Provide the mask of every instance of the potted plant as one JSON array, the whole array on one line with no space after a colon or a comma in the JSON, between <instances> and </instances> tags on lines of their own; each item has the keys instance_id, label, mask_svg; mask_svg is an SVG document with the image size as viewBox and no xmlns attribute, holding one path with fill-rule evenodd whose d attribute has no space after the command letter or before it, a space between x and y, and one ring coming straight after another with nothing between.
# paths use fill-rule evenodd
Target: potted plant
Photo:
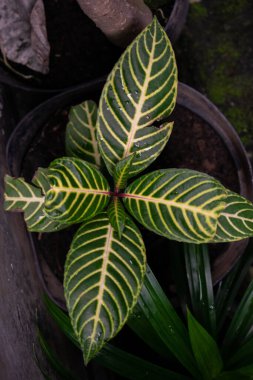
<instances>
[{"instance_id":1,"label":"potted plant","mask_svg":"<svg viewBox=\"0 0 253 380\"><path fill-rule=\"evenodd\" d=\"M25 70L21 65L10 70L13 65L8 62L7 53L4 54L0 69L0 81L11 86L35 93L53 94L76 85L107 74L110 70L122 51L111 43L106 37L120 45L125 45L125 36L130 36L132 32L136 34L151 21L152 13L142 0L131 1L127 0L123 1L113 0L97 8L97 3L84 0L68 0L61 4L54 1L48 1L44 0L46 25L48 37L51 46L50 61L50 69L47 75L40 75L34 71ZM166 5L166 0L147 2L154 13L158 6L164 6L165 13L161 12L165 25L165 29L173 41L178 36L184 23L188 7L188 0L174 0ZM5 49L4 40L9 38L10 32L5 31L6 25L0 25L0 33L2 33L2 48ZM2 4L3 19L10 15L4 13L6 7L17 7L17 2ZM31 0L29 10L33 15L33 10L39 1ZM14 8L14 22L18 11ZM35 36L40 35L39 31L35 31ZM21 48L30 45L26 42ZM21 52L18 44L17 51ZM42 55L37 53L40 60ZM86 15L82 12L81 8L85 11ZM22 14L20 9L17 14ZM67 70L70 66L73 70ZM39 25L45 21L41 20ZM29 32L27 37L31 38ZM34 51L38 48L36 44ZM131 30L129 33L129 25Z\"/></svg>"},{"instance_id":2,"label":"potted plant","mask_svg":"<svg viewBox=\"0 0 253 380\"><path fill-rule=\"evenodd\" d=\"M152 166L153 170L166 167L185 167L202 171L214 176L229 188L252 200L252 177L251 168L245 151L238 137L233 128L224 117L208 99L188 86L179 83L176 110L172 116L175 123L172 135L164 150ZM7 150L8 163L10 172L15 177L22 175L29 181L38 166L47 166L53 159L66 154L64 138L65 130L68 120L67 115L69 106L77 103L86 98L98 99L99 95L104 84L103 79L87 86L83 86L55 97L41 105L27 115L19 124L10 138ZM32 246L44 279L45 287L54 298L64 303L64 298L60 279L69 241L62 240L62 234L47 235L43 234L40 240L35 234L31 238ZM224 277L242 254L247 244L246 239L217 247L211 247L213 280L215 284ZM164 255L160 254L159 260L164 260L168 266L166 251L170 251L167 239L158 239L155 244L159 244ZM55 252L54 259L50 253L52 248ZM154 244L152 238L149 244ZM60 275L55 276L55 271ZM157 265L155 259L153 265Z\"/></svg>"},{"instance_id":3,"label":"potted plant","mask_svg":"<svg viewBox=\"0 0 253 380\"><path fill-rule=\"evenodd\" d=\"M238 240L252 235L250 219L253 205L244 198L228 190L212 177L188 169L161 169L138 178L124 190L127 179L141 171L156 158L164 147L171 132L172 123L163 118L170 114L175 104L177 81L177 73L173 51L167 37L156 20L133 42L116 65L105 85L100 101L98 121L98 141L94 141L94 128L96 121L96 105L90 100L73 110L67 134L67 149L71 156L53 161L47 169L39 169L31 185L20 179L6 177L6 209L23 209L29 229L41 232L66 228L71 223L76 223L88 217L75 235L67 261L65 273L65 293L75 332L79 336L86 363L94 356L109 338L116 334L123 325L137 300L145 270L145 260L144 245L138 229L125 211L121 203L122 198L127 209L138 221L159 234L180 241L200 243ZM80 299L72 296L78 288L81 271L88 282L83 284L83 296L90 283L91 298ZM110 190L109 185L103 174L96 167L102 162L97 145L109 171L113 175L114 187ZM92 304L92 296L99 305L99 313L92 314L86 307ZM80 148L75 136L80 133L79 127L86 138ZM89 283L91 266L100 280ZM76 263L97 252L94 258L78 267ZM91 319L84 319L78 324L83 311L87 311ZM108 212L99 213L110 200ZM108 129L109 125L118 123L118 129ZM89 156L92 160L92 164L82 160ZM103 297L105 286L108 290L108 297ZM133 70L125 71L130 62ZM95 242L93 246L87 243L90 239ZM135 113L130 112L135 103ZM149 209L156 215L154 220ZM159 118L159 123L152 125Z\"/></svg>"}]
</instances>

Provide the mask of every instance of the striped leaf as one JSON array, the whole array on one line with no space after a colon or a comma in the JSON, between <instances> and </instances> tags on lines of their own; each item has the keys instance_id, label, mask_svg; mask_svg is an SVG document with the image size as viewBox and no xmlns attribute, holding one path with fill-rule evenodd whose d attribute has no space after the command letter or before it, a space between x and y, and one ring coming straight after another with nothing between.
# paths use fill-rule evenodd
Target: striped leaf
<instances>
[{"instance_id":1,"label":"striped leaf","mask_svg":"<svg viewBox=\"0 0 253 380\"><path fill-rule=\"evenodd\" d=\"M115 191L118 191L125 188L127 181L129 177L129 173L131 169L135 154L131 154L131 155L123 159L116 164L114 174L114 179Z\"/></svg>"},{"instance_id":2,"label":"striped leaf","mask_svg":"<svg viewBox=\"0 0 253 380\"><path fill-rule=\"evenodd\" d=\"M109 206L107 211L109 219L111 225L115 230L118 234L119 238L121 238L122 233L124 229L126 220L126 214L123 206L121 203L120 199L117 197L113 197L113 198Z\"/></svg>"},{"instance_id":3,"label":"striped leaf","mask_svg":"<svg viewBox=\"0 0 253 380\"><path fill-rule=\"evenodd\" d=\"M140 291L145 271L145 247L139 231L132 221L127 217L125 227L121 239L112 227L106 213L101 213L92 220L84 223L76 233L66 260L64 282L65 295L72 325L82 349L86 365L91 360L107 341L111 339L122 328L135 304Z\"/></svg>"},{"instance_id":4,"label":"striped leaf","mask_svg":"<svg viewBox=\"0 0 253 380\"><path fill-rule=\"evenodd\" d=\"M125 51L115 66L110 75L103 90L99 106L99 113L97 126L98 132L98 139L100 151L109 171L113 175L115 164L135 151L136 155L130 174L132 176L140 172L155 160L166 144L172 130L173 123L161 123L160 127L155 127L154 122L170 115L175 105L177 90L177 70L174 53L167 35L155 17L153 22L141 33Z\"/></svg>"},{"instance_id":5,"label":"striped leaf","mask_svg":"<svg viewBox=\"0 0 253 380\"><path fill-rule=\"evenodd\" d=\"M139 178L129 185L122 196L126 207L135 218L148 229L153 231L160 235L179 241L201 243L209 241L215 234L219 215L224 206L223 200L226 195L224 187L218 181L207 175L195 171L184 169L165 169L150 173Z\"/></svg>"},{"instance_id":6,"label":"striped leaf","mask_svg":"<svg viewBox=\"0 0 253 380\"><path fill-rule=\"evenodd\" d=\"M234 241L253 236L253 204L241 196L233 192L229 191L227 196L225 200L226 205L223 211L222 211L218 220L217 232L213 240L215 242L223 242Z\"/></svg>"},{"instance_id":7,"label":"striped leaf","mask_svg":"<svg viewBox=\"0 0 253 380\"><path fill-rule=\"evenodd\" d=\"M5 199L4 206L5 210L10 211L24 211L24 218L27 225L28 230L34 232L51 232L60 230L66 228L66 225L52 220L46 216L44 209L44 201L45 199L41 189L38 188L25 182L24 178L19 178L15 179L7 175L5 177Z\"/></svg>"},{"instance_id":8,"label":"striped leaf","mask_svg":"<svg viewBox=\"0 0 253 380\"><path fill-rule=\"evenodd\" d=\"M53 161L49 166L48 177L50 185L50 190L46 192L45 205L45 210L47 215L51 218L58 221L70 224L74 223L78 223L87 219L90 219L104 209L110 198L109 186L107 181L101 173L96 169L94 165L80 159L71 157L63 157Z\"/></svg>"},{"instance_id":9,"label":"striped leaf","mask_svg":"<svg viewBox=\"0 0 253 380\"><path fill-rule=\"evenodd\" d=\"M48 190L50 190L50 185L48 177L49 172L48 169L42 168L38 168L32 180L32 182L33 184L41 189L43 195L45 195Z\"/></svg>"},{"instance_id":10,"label":"striped leaf","mask_svg":"<svg viewBox=\"0 0 253 380\"><path fill-rule=\"evenodd\" d=\"M97 106L95 102L89 100L82 103L71 108L69 114L69 122L66 129L65 139L66 151L69 156L74 157L80 158L94 164L99 167L101 166L101 158L100 154L98 150L98 144L96 138L95 132L95 128L97 120Z\"/></svg>"}]
</instances>

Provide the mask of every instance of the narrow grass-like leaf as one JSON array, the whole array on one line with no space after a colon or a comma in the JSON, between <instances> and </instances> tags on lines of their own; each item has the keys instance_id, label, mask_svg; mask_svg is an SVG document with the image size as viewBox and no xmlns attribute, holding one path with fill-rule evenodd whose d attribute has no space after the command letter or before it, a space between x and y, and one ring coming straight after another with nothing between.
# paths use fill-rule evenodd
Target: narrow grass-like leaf
<instances>
[{"instance_id":1,"label":"narrow grass-like leaf","mask_svg":"<svg viewBox=\"0 0 253 380\"><path fill-rule=\"evenodd\" d=\"M49 298L47 294L44 294L43 300L47 310L50 315L64 334L76 347L80 348L80 344L79 344L71 323L69 316L53 301Z\"/></svg>"},{"instance_id":2,"label":"narrow grass-like leaf","mask_svg":"<svg viewBox=\"0 0 253 380\"><path fill-rule=\"evenodd\" d=\"M44 208L44 204L45 198L42 193L42 189L36 187L25 182L24 178L14 178L7 175L5 177L5 182L4 207L6 211L20 211L24 212L24 217L28 230L34 232L48 232L57 231L63 229L67 227L66 225L55 221L50 219L45 213Z\"/></svg>"},{"instance_id":3,"label":"narrow grass-like leaf","mask_svg":"<svg viewBox=\"0 0 253 380\"><path fill-rule=\"evenodd\" d=\"M233 354L232 356L228 357L225 363L226 364L226 368L233 369L246 366L251 365L253 361L253 337L252 337Z\"/></svg>"},{"instance_id":4,"label":"narrow grass-like leaf","mask_svg":"<svg viewBox=\"0 0 253 380\"><path fill-rule=\"evenodd\" d=\"M152 362L144 360L136 356L132 355L127 352L117 348L111 345L106 345L96 359L95 359L97 363L106 367L111 370L128 379L135 380L163 380L167 379L172 380L190 380L191 378L182 374L177 373L161 367L152 363Z\"/></svg>"},{"instance_id":5,"label":"narrow grass-like leaf","mask_svg":"<svg viewBox=\"0 0 253 380\"><path fill-rule=\"evenodd\" d=\"M253 260L253 243L252 239L251 239L245 251L232 271L227 275L225 279L220 282L218 290L216 294L215 303L216 307L217 323L217 327L218 331L222 331L226 319L230 314L236 297L246 275Z\"/></svg>"},{"instance_id":6,"label":"narrow grass-like leaf","mask_svg":"<svg viewBox=\"0 0 253 380\"><path fill-rule=\"evenodd\" d=\"M166 344L163 342L150 322L149 316L143 313L141 308L139 305L138 300L132 313L128 319L127 324L133 332L155 352L166 359L170 363L177 362L175 357L168 348ZM178 365L178 360L177 363Z\"/></svg>"},{"instance_id":7,"label":"narrow grass-like leaf","mask_svg":"<svg viewBox=\"0 0 253 380\"><path fill-rule=\"evenodd\" d=\"M90 221L83 224L75 235L68 254L65 267L64 286L66 300L73 327L82 348L85 363L89 362L101 349L105 342L111 339L123 326L136 302L140 292L145 271L145 247L139 231L132 221L127 217L124 230L120 239L110 224L109 219L106 213L101 213Z\"/></svg>"},{"instance_id":8,"label":"narrow grass-like leaf","mask_svg":"<svg viewBox=\"0 0 253 380\"><path fill-rule=\"evenodd\" d=\"M238 368L236 371L236 372L238 375L238 379L240 379L240 375L243 375L247 377L245 378L252 379L253 377L253 362L252 364L245 367Z\"/></svg>"},{"instance_id":9,"label":"narrow grass-like leaf","mask_svg":"<svg viewBox=\"0 0 253 380\"><path fill-rule=\"evenodd\" d=\"M215 379L221 371L223 367L223 362L217 345L213 338L209 335L207 331L201 326L188 310L187 317L188 315L188 326L189 334L194 355L200 371L202 375L203 380Z\"/></svg>"},{"instance_id":10,"label":"narrow grass-like leaf","mask_svg":"<svg viewBox=\"0 0 253 380\"><path fill-rule=\"evenodd\" d=\"M250 380L251 378L241 373L239 373L236 371L225 371L223 372L214 379L217 380Z\"/></svg>"},{"instance_id":11,"label":"narrow grass-like leaf","mask_svg":"<svg viewBox=\"0 0 253 380\"><path fill-rule=\"evenodd\" d=\"M208 242L214 235L216 231L218 217L224 206L223 200L226 195L226 191L222 185L210 176L195 171L184 169L166 169L156 171L138 178L130 185L126 189L122 196L125 205L129 212L142 224L150 230L168 238L179 241L201 243Z\"/></svg>"},{"instance_id":12,"label":"narrow grass-like leaf","mask_svg":"<svg viewBox=\"0 0 253 380\"><path fill-rule=\"evenodd\" d=\"M98 149L98 145L96 137L95 130L97 119L97 104L93 101L89 100L70 108L69 116L69 122L66 127L65 142L67 155L74 157L80 158L89 162L96 165L97 167L101 167L101 156Z\"/></svg>"},{"instance_id":13,"label":"narrow grass-like leaf","mask_svg":"<svg viewBox=\"0 0 253 380\"><path fill-rule=\"evenodd\" d=\"M137 313L133 312L132 318L134 317L141 320L143 314L148 319L151 325L156 332L158 336L167 347L170 353L172 353L177 359L194 377L198 378L199 376L198 368L193 355L189 338L186 328L163 291L150 268L148 266L141 293L137 302Z\"/></svg>"},{"instance_id":14,"label":"narrow grass-like leaf","mask_svg":"<svg viewBox=\"0 0 253 380\"><path fill-rule=\"evenodd\" d=\"M192 310L194 315L201 324L214 338L216 334L216 315L214 301L213 289L208 249L206 245L184 244L184 252L187 275L191 299Z\"/></svg>"},{"instance_id":15,"label":"narrow grass-like leaf","mask_svg":"<svg viewBox=\"0 0 253 380\"><path fill-rule=\"evenodd\" d=\"M125 51L113 69L104 87L100 101L97 127L98 131L98 140L101 153L109 172L113 175L115 164L136 151L136 155L130 172L130 176L136 175L154 161L166 144L172 131L173 123L160 123L160 127L155 127L154 122L170 115L175 105L177 90L177 70L174 53L167 35L155 17L153 22L141 33Z\"/></svg>"},{"instance_id":16,"label":"narrow grass-like leaf","mask_svg":"<svg viewBox=\"0 0 253 380\"><path fill-rule=\"evenodd\" d=\"M224 209L221 213L218 220L217 231L215 236L212 242L226 242L240 240L248 237L253 236L253 204L241 196L228 190L227 198L225 199L226 205Z\"/></svg>"},{"instance_id":17,"label":"narrow grass-like leaf","mask_svg":"<svg viewBox=\"0 0 253 380\"><path fill-rule=\"evenodd\" d=\"M190 378L184 375L173 372L153 364L142 359L118 348L110 344L106 344L106 345L95 358L94 362L103 366L119 374L119 375L131 380L162 380L166 379L177 380L190 380ZM45 297L45 303L48 311L59 327L63 332L72 342L76 346L80 348L80 346L77 339L70 322L70 318L55 304L47 297Z\"/></svg>"},{"instance_id":18,"label":"narrow grass-like leaf","mask_svg":"<svg viewBox=\"0 0 253 380\"><path fill-rule=\"evenodd\" d=\"M102 174L91 164L80 159L64 157L55 160L50 164L48 176L50 183L50 190L46 192L45 205L45 211L50 218L66 223L77 223L85 220L90 219L104 209L110 199L109 184Z\"/></svg>"},{"instance_id":19,"label":"narrow grass-like leaf","mask_svg":"<svg viewBox=\"0 0 253 380\"><path fill-rule=\"evenodd\" d=\"M114 181L115 191L118 191L125 188L129 177L129 172L130 172L135 154L131 154L131 155L123 159L116 164L114 173L113 178L114 176Z\"/></svg>"},{"instance_id":20,"label":"narrow grass-like leaf","mask_svg":"<svg viewBox=\"0 0 253 380\"><path fill-rule=\"evenodd\" d=\"M45 338L40 330L38 332L38 338L41 349L51 366L52 368L60 378L60 379L65 380L78 380L76 376L68 369L67 369L62 361L58 358L53 350Z\"/></svg>"},{"instance_id":21,"label":"narrow grass-like leaf","mask_svg":"<svg viewBox=\"0 0 253 380\"><path fill-rule=\"evenodd\" d=\"M252 330L253 322L253 280L252 280L241 301L239 305L227 330L223 343L223 350L225 357L227 357L228 352L232 352L239 348L243 344L252 337L253 333L253 328Z\"/></svg>"},{"instance_id":22,"label":"narrow grass-like leaf","mask_svg":"<svg viewBox=\"0 0 253 380\"><path fill-rule=\"evenodd\" d=\"M109 219L111 225L115 230L118 234L120 239L124 229L126 220L126 214L123 205L121 204L121 200L117 197L113 197L107 211Z\"/></svg>"}]
</instances>

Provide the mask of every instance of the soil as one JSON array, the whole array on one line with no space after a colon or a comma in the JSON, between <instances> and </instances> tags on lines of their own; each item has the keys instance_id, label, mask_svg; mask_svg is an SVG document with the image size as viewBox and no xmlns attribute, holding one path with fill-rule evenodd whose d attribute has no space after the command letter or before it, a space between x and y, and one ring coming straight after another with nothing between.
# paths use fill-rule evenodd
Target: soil
<instances>
[{"instance_id":1,"label":"soil","mask_svg":"<svg viewBox=\"0 0 253 380\"><path fill-rule=\"evenodd\" d=\"M233 163L233 159L218 134L206 123L200 118L185 108L177 106L172 115L174 122L174 130L168 143L160 157L152 165L149 170L153 170L172 167L193 169L204 172L215 177L227 187L234 191L239 192L239 186L236 169ZM22 174L27 180L31 179L37 167L47 167L52 160L58 157L65 155L64 144L64 132L67 121L68 110L64 110L59 112L53 116L40 133L34 140L24 159ZM69 233L63 232L48 234L42 234L38 240L38 235L34 233L34 240L38 250L39 255L43 255L51 268L58 278L62 280L65 258L74 232L79 226L74 226L69 229ZM147 246L148 261L152 269L161 280L161 284L166 288L167 269L169 265L168 258L168 252L172 249L169 240L155 235L150 233L140 226L142 232ZM224 248L222 244L213 250L215 255Z\"/></svg>"}]
</instances>

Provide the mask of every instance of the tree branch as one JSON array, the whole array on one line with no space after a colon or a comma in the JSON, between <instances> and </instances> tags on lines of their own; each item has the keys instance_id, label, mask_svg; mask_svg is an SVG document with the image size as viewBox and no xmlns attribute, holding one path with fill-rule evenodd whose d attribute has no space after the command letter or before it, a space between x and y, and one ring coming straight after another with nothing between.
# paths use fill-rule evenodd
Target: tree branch
<instances>
[{"instance_id":1,"label":"tree branch","mask_svg":"<svg viewBox=\"0 0 253 380\"><path fill-rule=\"evenodd\" d=\"M102 3L101 0L77 0L81 8L88 17L92 19L95 23L112 42L120 46L125 46L129 44L137 34L141 32L152 20L152 14L149 8L145 5L143 0L104 0Z\"/></svg>"}]
</instances>

